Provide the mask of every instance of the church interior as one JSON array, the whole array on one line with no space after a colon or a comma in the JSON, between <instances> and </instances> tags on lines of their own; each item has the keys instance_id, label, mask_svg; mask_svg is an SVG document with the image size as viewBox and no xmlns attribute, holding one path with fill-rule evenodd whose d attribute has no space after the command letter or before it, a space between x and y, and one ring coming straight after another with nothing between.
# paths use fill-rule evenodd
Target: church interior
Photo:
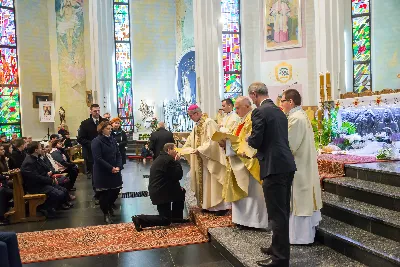
<instances>
[{"instance_id":1,"label":"church interior","mask_svg":"<svg viewBox=\"0 0 400 267\"><path fill-rule=\"evenodd\" d=\"M101 266L177 266L181 267L276 266L400 266L400 78L400 0L57 0L0 0L0 267ZM285 122L283 140L296 167L294 172L280 157L284 148L262 152L264 148L255 146L255 132L265 128L276 133L278 117ZM285 224L271 208L280 196L267 185L276 174L272 170L283 164L292 175L293 184L289 183ZM174 180L179 192L154 193L155 168L163 159L178 168L177 179L169 169L165 175ZM174 207L182 194L183 218L174 222ZM167 201L170 217L164 217L157 196L174 200ZM256 118L267 104L272 115L256 125ZM156 136L160 130L171 133L172 141L162 142ZM145 227L147 218L162 218L169 222ZM290 259L275 248L283 241L287 243ZM310 233L310 240L300 239L300 232ZM9 233L15 239L14 246L7 240ZM289 229L285 236L279 235L281 228ZM303 126L296 123L304 115ZM37 185L46 179L44 189ZM46 158L48 165L40 162L40 158ZM265 176L265 163L270 171ZM275 159L266 163L267 156Z\"/></svg>"}]
</instances>

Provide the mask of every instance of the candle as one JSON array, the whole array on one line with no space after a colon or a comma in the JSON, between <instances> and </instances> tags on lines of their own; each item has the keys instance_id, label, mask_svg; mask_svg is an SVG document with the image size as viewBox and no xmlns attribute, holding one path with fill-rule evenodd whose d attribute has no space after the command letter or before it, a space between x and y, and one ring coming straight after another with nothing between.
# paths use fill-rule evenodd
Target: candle
<instances>
[{"instance_id":1,"label":"candle","mask_svg":"<svg viewBox=\"0 0 400 267\"><path fill-rule=\"evenodd\" d=\"M323 126L322 128L323 112L323 111L320 107L320 110L319 108L317 112L318 124L318 129L321 130L322 130Z\"/></svg>"},{"instance_id":2,"label":"candle","mask_svg":"<svg viewBox=\"0 0 400 267\"><path fill-rule=\"evenodd\" d=\"M324 76L321 72L319 75L320 81L320 97L322 103L325 99L324 80Z\"/></svg>"},{"instance_id":3,"label":"candle","mask_svg":"<svg viewBox=\"0 0 400 267\"><path fill-rule=\"evenodd\" d=\"M331 77L330 72L326 72L326 81L327 95L328 101L329 101L333 100L331 98Z\"/></svg>"}]
</instances>

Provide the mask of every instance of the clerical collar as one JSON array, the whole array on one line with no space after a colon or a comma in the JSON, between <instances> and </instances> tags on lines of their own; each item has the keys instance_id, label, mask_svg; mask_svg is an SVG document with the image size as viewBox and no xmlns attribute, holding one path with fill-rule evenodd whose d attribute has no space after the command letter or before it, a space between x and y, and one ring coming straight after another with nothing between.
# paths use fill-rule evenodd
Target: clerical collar
<instances>
[{"instance_id":1,"label":"clerical collar","mask_svg":"<svg viewBox=\"0 0 400 267\"><path fill-rule=\"evenodd\" d=\"M241 118L240 119L240 123L238 124L240 124L244 123L247 117L252 111L252 108L246 115Z\"/></svg>"},{"instance_id":2,"label":"clerical collar","mask_svg":"<svg viewBox=\"0 0 400 267\"><path fill-rule=\"evenodd\" d=\"M297 111L302 110L302 107L301 106L297 106L295 107L289 111L288 115L290 115Z\"/></svg>"},{"instance_id":3,"label":"clerical collar","mask_svg":"<svg viewBox=\"0 0 400 267\"><path fill-rule=\"evenodd\" d=\"M232 110L231 112L227 113L226 112L226 116L228 116L232 115L234 111Z\"/></svg>"}]
</instances>

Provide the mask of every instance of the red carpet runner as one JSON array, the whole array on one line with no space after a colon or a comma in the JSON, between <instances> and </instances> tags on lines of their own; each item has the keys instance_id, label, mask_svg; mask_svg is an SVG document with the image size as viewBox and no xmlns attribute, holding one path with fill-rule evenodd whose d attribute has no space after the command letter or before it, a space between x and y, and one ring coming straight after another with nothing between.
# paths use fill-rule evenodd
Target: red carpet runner
<instances>
[{"instance_id":1,"label":"red carpet runner","mask_svg":"<svg viewBox=\"0 0 400 267\"><path fill-rule=\"evenodd\" d=\"M191 218L197 225L190 223L165 227L158 227L146 229L137 233L132 223L124 223L120 224L92 226L80 228L71 228L55 230L22 233L18 234L18 240L20 249L21 259L24 264L29 263L98 255L161 248L209 242L207 229L215 227L224 227L232 225L230 212L228 215L218 217L208 213L201 213L200 209L194 208L190 209Z\"/></svg>"}]
</instances>

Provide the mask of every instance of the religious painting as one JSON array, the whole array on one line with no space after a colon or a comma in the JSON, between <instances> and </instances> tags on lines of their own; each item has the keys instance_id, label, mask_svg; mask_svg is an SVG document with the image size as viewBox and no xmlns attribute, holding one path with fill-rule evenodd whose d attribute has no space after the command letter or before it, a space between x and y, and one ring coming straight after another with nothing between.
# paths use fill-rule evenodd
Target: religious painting
<instances>
[{"instance_id":1,"label":"religious painting","mask_svg":"<svg viewBox=\"0 0 400 267\"><path fill-rule=\"evenodd\" d=\"M47 101L51 101L52 99L52 93L51 93L33 92L33 108L39 108L39 102L43 101L43 102Z\"/></svg>"},{"instance_id":2,"label":"religious painting","mask_svg":"<svg viewBox=\"0 0 400 267\"><path fill-rule=\"evenodd\" d=\"M55 121L54 102L52 101L40 101L39 104L39 116L40 122L53 122Z\"/></svg>"},{"instance_id":3,"label":"religious painting","mask_svg":"<svg viewBox=\"0 0 400 267\"><path fill-rule=\"evenodd\" d=\"M281 83L286 83L292 79L292 65L288 63L284 62L282 62L275 67L275 79Z\"/></svg>"},{"instance_id":4,"label":"religious painting","mask_svg":"<svg viewBox=\"0 0 400 267\"><path fill-rule=\"evenodd\" d=\"M93 96L92 91L86 91L86 103L89 108L93 103Z\"/></svg>"},{"instance_id":5,"label":"religious painting","mask_svg":"<svg viewBox=\"0 0 400 267\"><path fill-rule=\"evenodd\" d=\"M301 0L264 0L264 10L265 14L264 21L264 47L266 51L284 49L302 47L302 36L301 13Z\"/></svg>"}]
</instances>

